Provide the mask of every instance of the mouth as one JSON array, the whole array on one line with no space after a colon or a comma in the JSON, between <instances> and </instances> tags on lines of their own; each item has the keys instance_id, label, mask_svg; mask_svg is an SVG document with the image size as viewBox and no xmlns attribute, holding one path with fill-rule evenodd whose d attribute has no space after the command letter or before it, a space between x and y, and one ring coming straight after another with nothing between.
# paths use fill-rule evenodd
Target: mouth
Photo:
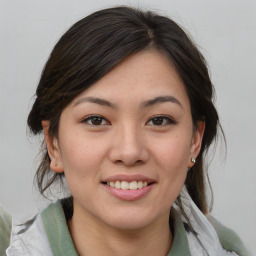
<instances>
[{"instance_id":1,"label":"mouth","mask_svg":"<svg viewBox=\"0 0 256 256\"><path fill-rule=\"evenodd\" d=\"M141 189L148 186L149 186L156 182L140 181L141 180L136 181L136 180L129 182L130 181L125 181L115 180L117 181L113 181L103 182L103 184L108 186L112 188L124 190L134 190Z\"/></svg>"},{"instance_id":2,"label":"mouth","mask_svg":"<svg viewBox=\"0 0 256 256\"><path fill-rule=\"evenodd\" d=\"M119 199L127 201L132 201L140 199L149 193L152 189L156 183L156 181L144 176L140 175L117 175L109 178L101 182L102 184L109 193L113 196Z\"/></svg>"}]
</instances>

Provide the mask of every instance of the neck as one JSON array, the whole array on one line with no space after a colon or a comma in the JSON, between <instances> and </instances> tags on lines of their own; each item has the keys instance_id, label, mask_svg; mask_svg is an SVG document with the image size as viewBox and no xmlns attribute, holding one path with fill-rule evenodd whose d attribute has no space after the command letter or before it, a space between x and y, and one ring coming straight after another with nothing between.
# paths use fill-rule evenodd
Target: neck
<instances>
[{"instance_id":1,"label":"neck","mask_svg":"<svg viewBox=\"0 0 256 256\"><path fill-rule=\"evenodd\" d=\"M80 256L90 255L91 256L97 256L104 255L108 256L117 255L125 256L132 255L143 256L141 255L153 256L157 255L162 256L167 255L170 249L172 241L172 235L169 226L169 213L145 227L135 230L121 230L110 226L95 219L95 217L86 215L84 218L78 217L74 210L73 218L68 223L69 229L77 251Z\"/></svg>"}]
</instances>

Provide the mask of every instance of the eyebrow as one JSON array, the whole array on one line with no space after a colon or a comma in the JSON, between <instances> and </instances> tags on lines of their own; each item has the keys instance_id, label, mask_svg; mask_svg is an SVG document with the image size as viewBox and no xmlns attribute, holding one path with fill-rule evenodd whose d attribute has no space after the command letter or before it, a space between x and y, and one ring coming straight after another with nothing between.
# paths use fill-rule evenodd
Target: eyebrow
<instances>
[{"instance_id":1,"label":"eyebrow","mask_svg":"<svg viewBox=\"0 0 256 256\"><path fill-rule=\"evenodd\" d=\"M172 96L159 96L152 99L142 102L140 105L141 108L150 107L157 104L161 103L170 102L174 103L178 105L182 108L184 108L183 107L179 100ZM82 103L84 103L88 102L98 104L104 106L110 107L116 109L117 109L117 106L114 104L104 99L99 98L95 97L85 97L78 99L74 104L73 106L76 106Z\"/></svg>"},{"instance_id":2,"label":"eyebrow","mask_svg":"<svg viewBox=\"0 0 256 256\"><path fill-rule=\"evenodd\" d=\"M142 108L149 107L153 106L153 105L161 103L170 102L174 103L178 105L182 108L183 108L183 107L179 100L172 96L158 96L158 97L142 102L141 105Z\"/></svg>"},{"instance_id":3,"label":"eyebrow","mask_svg":"<svg viewBox=\"0 0 256 256\"><path fill-rule=\"evenodd\" d=\"M75 102L74 106L76 106L82 103L86 103L87 102L98 104L100 105L109 107L114 108L116 109L117 107L116 105L106 100L100 98L94 97L85 97L81 98Z\"/></svg>"}]
</instances>

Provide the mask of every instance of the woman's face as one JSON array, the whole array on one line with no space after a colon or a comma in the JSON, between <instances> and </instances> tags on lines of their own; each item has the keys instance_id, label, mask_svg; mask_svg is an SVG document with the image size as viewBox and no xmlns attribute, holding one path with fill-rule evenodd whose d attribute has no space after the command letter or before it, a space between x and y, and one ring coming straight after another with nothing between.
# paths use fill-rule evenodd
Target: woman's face
<instances>
[{"instance_id":1,"label":"woman's face","mask_svg":"<svg viewBox=\"0 0 256 256\"><path fill-rule=\"evenodd\" d=\"M193 127L189 100L183 83L173 67L164 55L155 50L138 53L126 59L91 87L76 97L62 113L60 118L58 138L54 139L53 143L47 142L51 160L51 168L58 172L64 172L69 187L74 199L74 215L93 219L119 229L136 229L144 227L164 217L168 218L171 205L177 197L184 183L187 174L188 168L192 166L191 157L196 158L200 149L204 124L199 124L199 128L195 131Z\"/></svg>"}]
</instances>

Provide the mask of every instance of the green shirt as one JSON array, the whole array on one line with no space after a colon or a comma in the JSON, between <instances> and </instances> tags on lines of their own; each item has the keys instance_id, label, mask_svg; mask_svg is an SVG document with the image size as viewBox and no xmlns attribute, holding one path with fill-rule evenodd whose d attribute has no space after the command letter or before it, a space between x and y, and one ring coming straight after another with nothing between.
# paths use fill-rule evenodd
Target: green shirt
<instances>
[{"instance_id":1,"label":"green shirt","mask_svg":"<svg viewBox=\"0 0 256 256\"><path fill-rule=\"evenodd\" d=\"M41 217L49 240L54 256L68 255L71 256L78 256L70 234L68 228L65 215L61 201L60 200L53 204L52 204L41 213ZM174 233L173 243L170 251L167 256L190 256L189 247L185 228L180 216L176 211L172 211L171 216ZM214 227L219 237L221 243L224 249L228 251L235 251L238 255L245 256L249 255L246 250L244 246L238 236L231 230L225 227L219 222L212 217L210 217L209 220Z\"/></svg>"}]
</instances>

